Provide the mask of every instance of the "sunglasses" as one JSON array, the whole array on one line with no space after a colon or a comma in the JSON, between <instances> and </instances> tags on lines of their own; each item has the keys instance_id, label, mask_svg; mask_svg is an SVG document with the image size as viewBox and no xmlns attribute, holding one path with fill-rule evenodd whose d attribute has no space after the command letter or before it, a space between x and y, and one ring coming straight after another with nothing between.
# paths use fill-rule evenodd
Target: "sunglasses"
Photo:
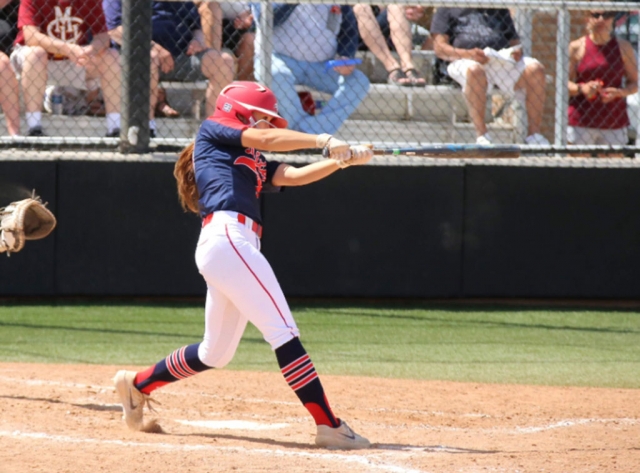
<instances>
[{"instance_id":1,"label":"sunglasses","mask_svg":"<svg viewBox=\"0 0 640 473\"><path fill-rule=\"evenodd\" d=\"M606 19L611 19L615 17L617 13L613 12L590 12L590 16L595 19L601 18Z\"/></svg>"}]
</instances>

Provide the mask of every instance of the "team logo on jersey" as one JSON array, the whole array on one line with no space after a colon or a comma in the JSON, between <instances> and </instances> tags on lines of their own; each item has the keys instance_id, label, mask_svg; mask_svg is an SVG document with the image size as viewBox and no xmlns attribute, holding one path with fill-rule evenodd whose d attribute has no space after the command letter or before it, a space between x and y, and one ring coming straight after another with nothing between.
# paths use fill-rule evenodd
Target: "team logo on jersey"
<instances>
[{"instance_id":1,"label":"team logo on jersey","mask_svg":"<svg viewBox=\"0 0 640 473\"><path fill-rule=\"evenodd\" d=\"M66 6L63 11L60 6L54 6L55 15L55 19L48 24L47 29L47 34L51 37L59 39L67 43L77 44L82 35L80 28L83 22L82 18L72 16L72 6Z\"/></svg>"},{"instance_id":2,"label":"team logo on jersey","mask_svg":"<svg viewBox=\"0 0 640 473\"><path fill-rule=\"evenodd\" d=\"M234 161L234 165L242 165L247 167L253 171L256 177L256 198L258 198L263 187L263 184L267 176L267 165L260 152L252 148L248 148L244 151L250 156L240 156Z\"/></svg>"}]
</instances>

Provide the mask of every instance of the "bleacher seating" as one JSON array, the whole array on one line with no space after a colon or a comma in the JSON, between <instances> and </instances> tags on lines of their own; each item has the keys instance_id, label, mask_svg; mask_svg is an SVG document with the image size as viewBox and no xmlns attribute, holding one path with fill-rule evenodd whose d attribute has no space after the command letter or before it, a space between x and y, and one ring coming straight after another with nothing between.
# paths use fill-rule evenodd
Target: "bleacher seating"
<instances>
[{"instance_id":1,"label":"bleacher seating","mask_svg":"<svg viewBox=\"0 0 640 473\"><path fill-rule=\"evenodd\" d=\"M474 134L463 130L471 127L465 101L460 88L449 85L434 85L432 82L435 57L433 51L413 51L414 63L428 81L427 86L423 88L398 86L387 84L387 73L382 64L370 52L358 52L363 63L357 67L370 78L371 86L369 94L342 128L353 128L356 121L363 129L368 121L385 122L388 135L387 141L402 142L397 130L411 122L417 136L413 141L474 141ZM185 83L163 82L168 98L173 107L183 114L200 120L203 114L205 82ZM506 99L501 93L494 92L494 101L488 101L487 110L487 119L488 125L497 142L506 143L519 142L523 118L517 113L504 113L496 121L491 110ZM303 87L297 87L298 91L310 91L316 100L327 100L328 95Z\"/></svg>"}]
</instances>

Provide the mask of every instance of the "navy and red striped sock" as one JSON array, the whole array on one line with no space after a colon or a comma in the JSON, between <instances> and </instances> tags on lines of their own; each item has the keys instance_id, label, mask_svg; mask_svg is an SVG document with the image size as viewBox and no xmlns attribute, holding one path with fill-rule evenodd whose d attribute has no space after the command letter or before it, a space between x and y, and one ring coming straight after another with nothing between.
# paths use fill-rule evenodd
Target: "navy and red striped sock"
<instances>
[{"instance_id":1,"label":"navy and red striped sock","mask_svg":"<svg viewBox=\"0 0 640 473\"><path fill-rule=\"evenodd\" d=\"M334 415L327 400L322 386L312 362L297 336L274 351L276 355L281 371L287 382L313 417L317 425L327 425L333 427L338 427L340 423Z\"/></svg>"},{"instance_id":2,"label":"navy and red striped sock","mask_svg":"<svg viewBox=\"0 0 640 473\"><path fill-rule=\"evenodd\" d=\"M163 360L143 371L138 372L134 380L135 387L141 392L145 394L149 394L154 390L172 382L192 376L211 368L201 362L198 356L199 343L180 348L172 353Z\"/></svg>"}]
</instances>

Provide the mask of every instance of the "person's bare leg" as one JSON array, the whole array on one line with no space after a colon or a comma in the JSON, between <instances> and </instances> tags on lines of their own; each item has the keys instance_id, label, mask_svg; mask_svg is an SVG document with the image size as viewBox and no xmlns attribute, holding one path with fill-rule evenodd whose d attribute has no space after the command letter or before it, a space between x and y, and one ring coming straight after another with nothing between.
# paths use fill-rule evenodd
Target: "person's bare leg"
<instances>
[{"instance_id":1,"label":"person's bare leg","mask_svg":"<svg viewBox=\"0 0 640 473\"><path fill-rule=\"evenodd\" d=\"M358 23L358 29L364 43L368 48L383 65L388 72L399 69L400 65L390 51L379 25L373 13L371 6L366 4L358 4L352 7Z\"/></svg>"},{"instance_id":2,"label":"person's bare leg","mask_svg":"<svg viewBox=\"0 0 640 473\"><path fill-rule=\"evenodd\" d=\"M527 66L522 75L516 84L515 90L524 89L526 93L526 101L525 99L528 123L528 135L540 133L544 110L544 106L546 97L546 82L545 69L543 65L539 63L534 63Z\"/></svg>"},{"instance_id":3,"label":"person's bare leg","mask_svg":"<svg viewBox=\"0 0 640 473\"><path fill-rule=\"evenodd\" d=\"M21 81L23 92L26 112L41 112L43 103L48 75L47 67L48 63L48 53L42 48L37 46L35 47L29 47L29 50L25 56L21 76Z\"/></svg>"},{"instance_id":4,"label":"person's bare leg","mask_svg":"<svg viewBox=\"0 0 640 473\"><path fill-rule=\"evenodd\" d=\"M206 92L206 112L209 117L215 110L215 103L218 95L225 86L232 82L235 75L235 58L231 55L225 52L221 52L210 49L202 56L202 72L209 82Z\"/></svg>"},{"instance_id":5,"label":"person's bare leg","mask_svg":"<svg viewBox=\"0 0 640 473\"><path fill-rule=\"evenodd\" d=\"M158 89L160 70L160 64L158 55L152 50L151 55L150 82L150 106L149 119L152 120L155 118L155 110L157 105L158 97Z\"/></svg>"},{"instance_id":6,"label":"person's bare leg","mask_svg":"<svg viewBox=\"0 0 640 473\"><path fill-rule=\"evenodd\" d=\"M400 5L388 5L387 8L391 39L399 56L403 70L416 69L412 60L411 53L413 47L411 31L411 25L404 13L404 6Z\"/></svg>"},{"instance_id":7,"label":"person's bare leg","mask_svg":"<svg viewBox=\"0 0 640 473\"><path fill-rule=\"evenodd\" d=\"M255 33L247 32L242 35L237 47L236 52L238 60L238 80L255 81L254 74L255 37Z\"/></svg>"},{"instance_id":8,"label":"person's bare leg","mask_svg":"<svg viewBox=\"0 0 640 473\"><path fill-rule=\"evenodd\" d=\"M91 78L96 76L100 78L101 86L105 103L105 109L107 114L120 112L121 96L121 74L120 59L117 51L113 49L107 49L104 53L97 55L87 68L87 78Z\"/></svg>"},{"instance_id":9,"label":"person's bare leg","mask_svg":"<svg viewBox=\"0 0 640 473\"><path fill-rule=\"evenodd\" d=\"M483 66L479 64L475 64L468 69L467 74L467 79L464 94L468 107L470 117L474 126L478 137L484 135L487 131L485 120L485 112L488 83L485 71Z\"/></svg>"},{"instance_id":10,"label":"person's bare leg","mask_svg":"<svg viewBox=\"0 0 640 473\"><path fill-rule=\"evenodd\" d=\"M6 122L7 130L9 135L18 135L20 132L19 85L12 68L11 69L9 58L4 54L0 52L0 104L4 113Z\"/></svg>"}]
</instances>

